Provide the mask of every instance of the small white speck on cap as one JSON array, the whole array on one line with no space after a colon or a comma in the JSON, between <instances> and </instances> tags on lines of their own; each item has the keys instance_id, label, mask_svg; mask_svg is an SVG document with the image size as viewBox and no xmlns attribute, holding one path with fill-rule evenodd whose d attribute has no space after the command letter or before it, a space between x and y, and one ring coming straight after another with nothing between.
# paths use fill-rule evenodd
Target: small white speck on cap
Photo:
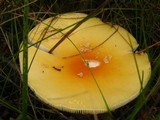
<instances>
[{"instance_id":1,"label":"small white speck on cap","mask_svg":"<svg viewBox=\"0 0 160 120\"><path fill-rule=\"evenodd\" d=\"M82 52L90 52L91 50L91 46L89 42L86 43L81 45L82 46L78 49Z\"/></svg>"},{"instance_id":2,"label":"small white speck on cap","mask_svg":"<svg viewBox=\"0 0 160 120\"><path fill-rule=\"evenodd\" d=\"M76 75L82 78L83 77L83 73L81 72Z\"/></svg>"},{"instance_id":3,"label":"small white speck on cap","mask_svg":"<svg viewBox=\"0 0 160 120\"><path fill-rule=\"evenodd\" d=\"M99 66L100 66L101 63L99 61L95 60L84 60L87 62L87 66L90 68L95 68Z\"/></svg>"},{"instance_id":4,"label":"small white speck on cap","mask_svg":"<svg viewBox=\"0 0 160 120\"><path fill-rule=\"evenodd\" d=\"M112 56L110 55L106 55L108 56L105 56L103 60L105 64L106 62L106 64L109 63L112 58Z\"/></svg>"}]
</instances>

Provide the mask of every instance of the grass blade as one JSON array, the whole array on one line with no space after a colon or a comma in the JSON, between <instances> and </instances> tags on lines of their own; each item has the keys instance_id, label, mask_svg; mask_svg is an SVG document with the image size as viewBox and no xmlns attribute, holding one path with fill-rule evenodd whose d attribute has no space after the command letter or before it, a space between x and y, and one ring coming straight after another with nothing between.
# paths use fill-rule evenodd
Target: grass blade
<instances>
[{"instance_id":1,"label":"grass blade","mask_svg":"<svg viewBox=\"0 0 160 120\"><path fill-rule=\"evenodd\" d=\"M24 25L23 32L23 80L22 95L22 108L21 119L26 120L27 116L28 100L28 36L27 38L28 32L28 20L29 6L25 6L24 8L24 12L23 25ZM24 0L24 5L29 3L28 0Z\"/></svg>"}]
</instances>

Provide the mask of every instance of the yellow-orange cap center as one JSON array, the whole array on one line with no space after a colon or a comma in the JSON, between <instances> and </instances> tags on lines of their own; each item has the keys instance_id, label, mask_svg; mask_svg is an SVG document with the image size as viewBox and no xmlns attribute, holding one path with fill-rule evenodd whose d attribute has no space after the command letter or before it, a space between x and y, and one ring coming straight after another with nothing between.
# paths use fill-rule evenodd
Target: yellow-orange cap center
<instances>
[{"instance_id":1,"label":"yellow-orange cap center","mask_svg":"<svg viewBox=\"0 0 160 120\"><path fill-rule=\"evenodd\" d=\"M71 58L67 58L70 59L68 65L70 66L68 66L70 73L82 78L87 77L91 75L91 70L92 72L95 76L96 76L101 73L102 75L102 72L106 72L106 68L108 64L109 65L111 61L112 57L111 55L103 54L96 50L92 51L87 53L85 53L81 55L75 56Z\"/></svg>"}]
</instances>

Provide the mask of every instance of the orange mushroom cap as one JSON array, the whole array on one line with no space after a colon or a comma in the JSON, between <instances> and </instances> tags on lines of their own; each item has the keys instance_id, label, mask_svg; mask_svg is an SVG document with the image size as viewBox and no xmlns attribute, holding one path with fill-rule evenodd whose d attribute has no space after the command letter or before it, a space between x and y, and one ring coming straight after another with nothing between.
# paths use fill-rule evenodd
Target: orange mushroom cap
<instances>
[{"instance_id":1,"label":"orange mushroom cap","mask_svg":"<svg viewBox=\"0 0 160 120\"><path fill-rule=\"evenodd\" d=\"M67 13L51 18L49 18L43 21L30 31L29 36L29 43L35 45L28 48L28 62L31 66L29 70L28 79L29 86L41 100L50 105L61 110L72 112L91 113L102 113L107 111L104 101L95 81L97 82L111 111L126 104L139 95L141 87L145 87L150 77L151 71L151 67L146 53L140 54L134 52L138 45L134 37L127 31L123 28L117 25L111 25L103 22L99 19L94 17L87 20L74 31L50 54L48 51L70 30L74 27L76 23L82 20L82 19L88 15L81 13ZM22 71L23 60L22 53L19 54L21 71ZM41 43L36 48L36 43ZM137 62L138 67L135 66ZM139 71L140 76L137 75Z\"/></svg>"}]
</instances>

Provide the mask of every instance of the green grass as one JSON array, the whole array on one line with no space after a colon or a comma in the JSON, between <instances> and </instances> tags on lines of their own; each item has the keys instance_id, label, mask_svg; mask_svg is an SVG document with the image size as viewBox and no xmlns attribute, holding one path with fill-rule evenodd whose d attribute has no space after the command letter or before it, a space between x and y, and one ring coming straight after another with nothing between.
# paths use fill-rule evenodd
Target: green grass
<instances>
[{"instance_id":1,"label":"green grass","mask_svg":"<svg viewBox=\"0 0 160 120\"><path fill-rule=\"evenodd\" d=\"M57 14L69 12L83 12L101 18L105 22L109 22L120 25L128 30L137 40L140 45L139 50L144 50L148 53L152 68L152 72L150 80L147 86L139 97L130 103L112 112L111 112L115 120L132 120L136 119L155 120L160 120L160 52L160 34L160 1L156 0L153 1L149 0L108 0L107 2L100 0L54 0L56 1L48 0L36 0L28 3L28 1L24 0L24 3L19 0L14 0L8 1L2 0L0 3L0 19L0 65L0 120L15 119L15 118L24 119L24 118L29 119L37 120L41 119L46 120L50 119L61 120L66 120L70 119L77 120L92 120L94 116L90 115L85 115L69 113L56 110L41 102L34 94L31 90L27 88L27 71L26 67L24 67L25 74L21 75L19 68L19 64L18 57L20 43L23 41L24 43L24 51L25 55L24 58L27 58L27 33L40 21ZM100 120L112 119L107 112L98 116ZM23 59L26 61L24 66L27 66L27 59Z\"/></svg>"},{"instance_id":2,"label":"green grass","mask_svg":"<svg viewBox=\"0 0 160 120\"><path fill-rule=\"evenodd\" d=\"M23 16L24 14L23 19L23 45L22 43L23 49L23 73L22 77L23 81L22 88L22 111L19 117L19 119L26 120L27 120L28 103L28 70L29 72L28 67L28 35L27 35L29 31L28 18L29 10L29 6L25 6L23 9ZM30 2L28 0L24 0L24 5L26 5Z\"/></svg>"}]
</instances>

